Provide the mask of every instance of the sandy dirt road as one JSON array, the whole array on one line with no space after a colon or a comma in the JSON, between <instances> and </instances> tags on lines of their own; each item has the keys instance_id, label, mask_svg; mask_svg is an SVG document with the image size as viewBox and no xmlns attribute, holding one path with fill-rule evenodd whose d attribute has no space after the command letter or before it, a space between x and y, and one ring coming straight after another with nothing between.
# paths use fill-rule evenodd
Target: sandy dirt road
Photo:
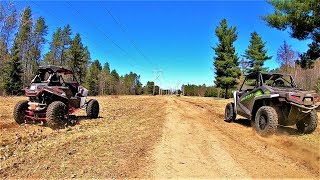
<instances>
[{"instance_id":1,"label":"sandy dirt road","mask_svg":"<svg viewBox=\"0 0 320 180\"><path fill-rule=\"evenodd\" d=\"M130 178L265 178L312 178L316 179L320 177L320 131L319 127L312 135L300 135L293 127L279 128L276 135L266 138L259 137L252 128L249 120L239 119L233 123L224 123L224 107L228 101L209 98L166 96L168 97L134 96L109 97L97 97L101 107L100 119L94 120L89 120L84 117L84 113L78 113L80 124L57 131L38 125L24 125L20 126L14 123L12 117L12 109L15 103L23 98L0 98L0 177L23 178L102 178L107 177Z\"/></svg>"},{"instance_id":2,"label":"sandy dirt road","mask_svg":"<svg viewBox=\"0 0 320 180\"><path fill-rule=\"evenodd\" d=\"M273 137L265 138L257 136L250 126L250 123L243 120L236 123L226 123L223 121L224 103L219 103L206 99L201 100L193 98L170 98L168 100L166 121L164 126L162 139L155 148L154 153L155 162L154 167L154 177L187 178L185 177L202 178L222 177L225 178L261 178L265 177L280 178L319 178L319 160L320 154L319 139L316 139L314 144L306 142L288 133L294 129L279 129L279 133ZM319 130L315 133L319 135Z\"/></svg>"}]
</instances>

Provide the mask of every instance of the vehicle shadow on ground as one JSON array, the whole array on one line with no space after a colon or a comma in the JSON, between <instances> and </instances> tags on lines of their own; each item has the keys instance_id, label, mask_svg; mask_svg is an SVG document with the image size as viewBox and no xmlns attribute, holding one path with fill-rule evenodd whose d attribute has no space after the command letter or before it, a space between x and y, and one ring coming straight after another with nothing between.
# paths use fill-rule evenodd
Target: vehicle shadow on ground
<instances>
[{"instance_id":1,"label":"vehicle shadow on ground","mask_svg":"<svg viewBox=\"0 0 320 180\"><path fill-rule=\"evenodd\" d=\"M92 119L87 116L77 116L73 115L69 117L68 121L67 126L76 126L78 124L82 121L87 121L96 120L104 117L99 116L98 118L94 119Z\"/></svg>"},{"instance_id":2,"label":"vehicle shadow on ground","mask_svg":"<svg viewBox=\"0 0 320 180\"><path fill-rule=\"evenodd\" d=\"M281 126L279 126L276 133L278 135L302 135L298 130L293 127ZM238 119L237 119L234 121L233 122L241 125L246 127L250 127L254 128L254 126L253 122L248 119L242 118Z\"/></svg>"}]
</instances>

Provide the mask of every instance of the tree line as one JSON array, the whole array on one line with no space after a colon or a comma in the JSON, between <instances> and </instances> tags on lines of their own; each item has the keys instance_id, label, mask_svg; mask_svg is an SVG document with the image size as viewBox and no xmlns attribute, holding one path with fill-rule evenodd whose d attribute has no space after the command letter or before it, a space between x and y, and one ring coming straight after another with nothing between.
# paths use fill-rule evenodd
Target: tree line
<instances>
[{"instance_id":1,"label":"tree line","mask_svg":"<svg viewBox=\"0 0 320 180\"><path fill-rule=\"evenodd\" d=\"M261 36L255 31L250 34L250 38L249 45L240 61L238 55L235 50L234 43L237 39L238 34L236 26L229 26L226 19L222 20L215 30L218 41L215 47L212 47L215 53L213 64L215 69L215 88L221 88L225 91L224 96L228 98L230 89L235 89L238 84L242 81L245 74L262 71L262 72L269 71L284 72L293 75L298 81L298 85L302 85L309 84L309 86L303 86L308 90L317 88L320 83L320 73L317 66L316 71L310 70L315 68L316 61L320 56L320 35L319 31L320 23L320 15L316 12L320 12L320 1L316 0L305 1L295 0L291 1L273 0L268 1L274 8L274 13L262 17L268 26L276 28L280 30L284 30L291 29L290 33L291 37L301 40L311 39L312 43L308 45L309 51L302 53L297 53L284 41L283 45L279 48L277 55L277 60L281 67L275 70L270 70L264 67L265 61L270 60L273 56L269 56L266 47L266 42L263 41ZM198 86L197 90L198 94L203 94L203 88ZM312 78L306 76L307 72L312 72L312 76L316 76L316 79Z\"/></svg>"},{"instance_id":2,"label":"tree line","mask_svg":"<svg viewBox=\"0 0 320 180\"><path fill-rule=\"evenodd\" d=\"M17 95L21 94L24 87L28 86L31 80L37 72L40 65L53 65L62 66L73 70L80 84L88 88L90 95L130 94L140 95L141 94L159 94L159 86L155 86L154 82L150 81L144 87L140 81L140 75L133 72L128 73L124 75L119 75L115 69L111 70L108 61L102 66L99 60L91 60L89 49L82 42L81 35L77 32L74 36L70 25L57 28L53 34L50 43L45 38L48 33L48 27L44 18L40 17L36 19L32 19L32 11L30 7L26 7L19 15L12 2L6 5L1 4L0 9L0 90L0 94L11 95ZM49 43L49 49L45 54L42 49L46 43Z\"/></svg>"},{"instance_id":3,"label":"tree line","mask_svg":"<svg viewBox=\"0 0 320 180\"><path fill-rule=\"evenodd\" d=\"M293 76L298 86L305 89L320 92L320 35L319 31L320 23L320 1L316 0L303 1L299 0L286 1L278 0L270 0L268 1L274 8L274 13L261 17L269 26L283 31L290 30L291 37L300 40L312 40L308 47L310 48L305 52L296 52L285 40L279 48L276 59L280 66L279 68L270 70L264 66L265 61L270 60L273 56L269 56L266 47L266 42L263 41L261 36L255 31L250 34L250 38L249 45L242 56L241 61L235 50L234 43L237 39L238 34L236 26L229 26L226 19L222 19L219 26L216 27L215 32L219 42L212 48L215 53L213 64L215 71L215 86L212 87L204 85L184 85L184 95L197 96L230 97L231 91L240 86L243 81L246 74L259 71L266 72L277 72L289 74ZM224 92L221 94L222 88Z\"/></svg>"}]
</instances>

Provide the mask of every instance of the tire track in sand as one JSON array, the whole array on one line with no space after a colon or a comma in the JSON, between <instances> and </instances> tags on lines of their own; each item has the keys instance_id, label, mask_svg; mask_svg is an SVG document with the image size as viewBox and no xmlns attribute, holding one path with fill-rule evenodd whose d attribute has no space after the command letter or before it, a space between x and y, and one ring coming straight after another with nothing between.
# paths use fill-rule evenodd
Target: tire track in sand
<instances>
[{"instance_id":1,"label":"tire track in sand","mask_svg":"<svg viewBox=\"0 0 320 180\"><path fill-rule=\"evenodd\" d=\"M156 178L175 178L179 177L183 178L186 177L200 178L220 177L237 178L248 177L247 173L229 154L220 144L218 139L209 132L200 124L195 122L193 119L202 116L202 112L197 110L193 111L186 111L186 109L181 107L179 103L174 98L168 98L167 114L166 121L164 126L162 139L154 150L154 157L155 161L153 169L153 173Z\"/></svg>"}]
</instances>

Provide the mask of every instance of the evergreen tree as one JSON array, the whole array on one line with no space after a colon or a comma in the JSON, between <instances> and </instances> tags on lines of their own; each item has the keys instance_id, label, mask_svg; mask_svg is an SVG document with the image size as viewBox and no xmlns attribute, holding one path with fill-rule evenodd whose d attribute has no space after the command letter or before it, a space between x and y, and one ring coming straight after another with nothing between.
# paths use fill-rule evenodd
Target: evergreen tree
<instances>
[{"instance_id":1,"label":"evergreen tree","mask_svg":"<svg viewBox=\"0 0 320 180\"><path fill-rule=\"evenodd\" d=\"M19 54L16 56L20 56L22 65L23 72L23 85L25 86L29 84L32 74L31 69L31 65L30 61L31 51L30 52L31 46L32 28L33 22L31 16L31 11L30 7L28 7L23 10L20 21L17 35L16 36L16 40L17 46L19 49Z\"/></svg>"},{"instance_id":2,"label":"evergreen tree","mask_svg":"<svg viewBox=\"0 0 320 180\"><path fill-rule=\"evenodd\" d=\"M61 42L62 48L61 46L60 61L60 65L64 66L67 62L66 63L67 59L67 53L69 52L67 52L70 47L71 41L72 41L71 36L72 33L71 30L69 23L68 25L66 25L63 29L61 33Z\"/></svg>"},{"instance_id":3,"label":"evergreen tree","mask_svg":"<svg viewBox=\"0 0 320 180\"><path fill-rule=\"evenodd\" d=\"M154 86L154 82L152 81L148 81L145 86L144 89L144 94L153 94Z\"/></svg>"},{"instance_id":4,"label":"evergreen tree","mask_svg":"<svg viewBox=\"0 0 320 180\"><path fill-rule=\"evenodd\" d=\"M263 18L269 26L276 28L283 31L288 29L292 29L290 33L292 37L300 40L311 39L312 43L309 46L309 50L305 53L301 55L301 62L302 68L312 68L313 62L319 57L320 49L320 33L319 29L320 25L320 0L293 0L289 1L277 0L269 0L269 2L274 8L274 13L264 16Z\"/></svg>"},{"instance_id":5,"label":"evergreen tree","mask_svg":"<svg viewBox=\"0 0 320 180\"><path fill-rule=\"evenodd\" d=\"M3 86L5 91L7 95L17 95L21 94L21 90L23 86L21 74L22 74L21 61L21 56L19 55L19 51L18 44L15 40L14 46L12 47L10 59L6 64L4 72L4 77Z\"/></svg>"},{"instance_id":6,"label":"evergreen tree","mask_svg":"<svg viewBox=\"0 0 320 180\"><path fill-rule=\"evenodd\" d=\"M252 32L251 35L250 44L245 52L245 53L244 57L248 59L249 67L248 72L250 73L252 72L267 71L267 68L263 68L264 62L272 58L272 56L267 56L267 51L265 48L265 46L266 42L263 42L261 37L259 36L257 32Z\"/></svg>"},{"instance_id":7,"label":"evergreen tree","mask_svg":"<svg viewBox=\"0 0 320 180\"><path fill-rule=\"evenodd\" d=\"M235 52L235 48L233 44L237 39L236 27L229 27L225 18L220 22L220 26L216 27L215 32L218 38L219 42L216 47L213 48L215 52L216 56L214 58L214 64L216 72L215 71L216 76L215 81L216 86L225 89L226 93L230 88L234 88L237 83L237 80L241 74L241 71L239 67L238 57ZM228 94L227 92L225 98L228 98Z\"/></svg>"},{"instance_id":8,"label":"evergreen tree","mask_svg":"<svg viewBox=\"0 0 320 180\"><path fill-rule=\"evenodd\" d=\"M83 83L85 79L87 66L90 59L90 54L87 47L84 47L82 43L81 38L79 33L78 32L73 40L72 40L69 51L69 57L70 59L68 61L69 67L74 71L76 76L81 84Z\"/></svg>"},{"instance_id":9,"label":"evergreen tree","mask_svg":"<svg viewBox=\"0 0 320 180\"><path fill-rule=\"evenodd\" d=\"M44 18L40 17L41 18L37 19L34 30L32 35L32 39L31 56L31 62L30 60L31 67L31 71L33 74L37 72L38 68L39 64L40 65L43 45L45 44L46 40L45 41L45 37L47 34L47 28L48 28L45 22Z\"/></svg>"},{"instance_id":10,"label":"evergreen tree","mask_svg":"<svg viewBox=\"0 0 320 180\"><path fill-rule=\"evenodd\" d=\"M120 84L120 77L116 70L112 70L110 74L109 79L110 84L109 89L110 94L119 94L120 90L119 88Z\"/></svg>"},{"instance_id":11,"label":"evergreen tree","mask_svg":"<svg viewBox=\"0 0 320 180\"><path fill-rule=\"evenodd\" d=\"M62 44L61 39L61 31L62 31L60 27L53 33L52 40L50 43L50 50L45 56L44 60L46 64L51 65L61 65L60 58L60 52Z\"/></svg>"},{"instance_id":12,"label":"evergreen tree","mask_svg":"<svg viewBox=\"0 0 320 180\"><path fill-rule=\"evenodd\" d=\"M97 60L95 60L91 65L89 68L88 73L86 79L86 87L88 88L89 92L90 95L94 96L99 94L99 75L101 72L102 68L100 62Z\"/></svg>"},{"instance_id":13,"label":"evergreen tree","mask_svg":"<svg viewBox=\"0 0 320 180\"><path fill-rule=\"evenodd\" d=\"M135 95L141 94L142 89L142 85L140 81L140 76L135 73L131 72L128 74L127 74L123 77L124 89L124 94L137 94Z\"/></svg>"},{"instance_id":14,"label":"evergreen tree","mask_svg":"<svg viewBox=\"0 0 320 180\"><path fill-rule=\"evenodd\" d=\"M109 83L108 78L110 74L110 69L109 64L110 63L106 62L99 76L100 81L99 82L99 87L100 91L99 93L103 95L105 95L109 94L109 88L108 90Z\"/></svg>"}]
</instances>

